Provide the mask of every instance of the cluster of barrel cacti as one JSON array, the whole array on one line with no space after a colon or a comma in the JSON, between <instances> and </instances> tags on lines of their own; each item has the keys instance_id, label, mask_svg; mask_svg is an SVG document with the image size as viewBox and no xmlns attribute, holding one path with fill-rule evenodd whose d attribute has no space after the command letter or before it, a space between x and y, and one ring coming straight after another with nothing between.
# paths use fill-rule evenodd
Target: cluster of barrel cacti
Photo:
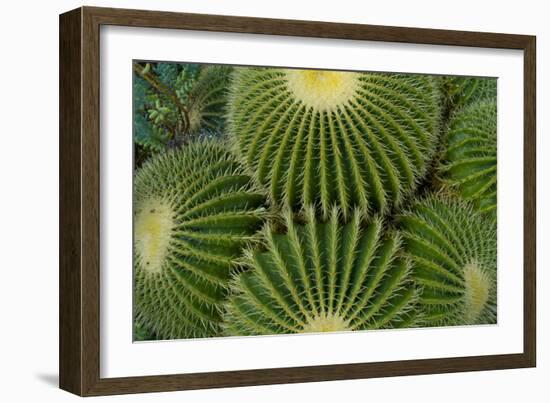
<instances>
[{"instance_id":1,"label":"cluster of barrel cacti","mask_svg":"<svg viewBox=\"0 0 550 403\"><path fill-rule=\"evenodd\" d=\"M496 79L403 74L248 67L209 66L189 85L186 123L196 131L211 127L220 133L212 139L196 138L149 157L134 173L134 319L136 340L279 334L496 323L496 185Z\"/></svg>"}]
</instances>

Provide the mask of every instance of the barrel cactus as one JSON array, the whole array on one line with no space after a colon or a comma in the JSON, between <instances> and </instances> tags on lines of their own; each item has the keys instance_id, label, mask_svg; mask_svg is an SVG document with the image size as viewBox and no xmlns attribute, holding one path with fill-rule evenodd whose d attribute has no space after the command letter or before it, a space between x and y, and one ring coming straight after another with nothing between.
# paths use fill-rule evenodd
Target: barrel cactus
<instances>
[{"instance_id":1,"label":"barrel cactus","mask_svg":"<svg viewBox=\"0 0 550 403\"><path fill-rule=\"evenodd\" d=\"M420 300L427 324L433 326L479 324L496 323L496 230L494 223L474 210L470 205L463 201L440 196L430 196L422 200L414 203L410 210L400 216L399 221L404 247L413 263L413 274L416 280L423 288Z\"/></svg>"},{"instance_id":2,"label":"barrel cactus","mask_svg":"<svg viewBox=\"0 0 550 403\"><path fill-rule=\"evenodd\" d=\"M440 168L440 174L451 187L455 188L464 199L471 201L479 211L496 213L497 201L497 109L495 101L485 101L472 104L455 114L449 124L448 132L444 141L444 147L443 162Z\"/></svg>"},{"instance_id":3,"label":"barrel cactus","mask_svg":"<svg viewBox=\"0 0 550 403\"><path fill-rule=\"evenodd\" d=\"M266 68L238 68L234 74L229 97L228 114L228 125L237 153L265 188L273 203L295 210L302 210L305 205L314 205L324 219L329 217L332 206L337 205L346 219L356 207L368 212L383 212L400 203L422 176L434 151L440 113L438 86L431 76Z\"/></svg>"},{"instance_id":4,"label":"barrel cactus","mask_svg":"<svg viewBox=\"0 0 550 403\"><path fill-rule=\"evenodd\" d=\"M443 94L447 102L452 110L457 110L482 100L496 100L497 90L497 78L491 78L471 77L450 76L446 77L442 77L441 81L443 89Z\"/></svg>"},{"instance_id":5,"label":"barrel cactus","mask_svg":"<svg viewBox=\"0 0 550 403\"><path fill-rule=\"evenodd\" d=\"M227 100L227 95L230 75L233 69L231 66L215 65L204 67L200 72L197 80L194 84L190 93L188 102L189 106L188 113L190 132L195 133L202 131L206 131L214 133L222 132L224 128L224 123L225 107Z\"/></svg>"},{"instance_id":6,"label":"barrel cactus","mask_svg":"<svg viewBox=\"0 0 550 403\"><path fill-rule=\"evenodd\" d=\"M251 335L340 331L412 326L418 321L415 309L417 291L411 279L408 261L399 256L400 238L395 235L383 236L382 231L382 221L377 218L368 223L363 221L358 211L354 211L346 224L341 224L338 210L333 208L326 223L318 221L312 208L306 207L306 224L297 223L287 214L285 222L286 230L281 234L268 226L264 231L265 249L250 250L246 253L249 268L236 277L233 283L233 292L229 299L225 321L226 332L231 335Z\"/></svg>"},{"instance_id":7,"label":"barrel cactus","mask_svg":"<svg viewBox=\"0 0 550 403\"><path fill-rule=\"evenodd\" d=\"M220 314L234 262L262 224L265 214L263 194L257 190L241 166L227 151L223 144L211 142L196 142L179 149L156 157L146 163L136 172L134 180L134 260L135 318L137 324L149 329L159 338L164 339L213 336L219 334L221 318Z\"/></svg>"}]
</instances>

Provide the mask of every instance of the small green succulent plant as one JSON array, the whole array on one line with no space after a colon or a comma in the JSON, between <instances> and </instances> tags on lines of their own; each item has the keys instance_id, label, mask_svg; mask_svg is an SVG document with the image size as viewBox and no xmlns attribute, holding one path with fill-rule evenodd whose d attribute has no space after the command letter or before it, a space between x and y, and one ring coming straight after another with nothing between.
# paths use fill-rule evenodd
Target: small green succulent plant
<instances>
[{"instance_id":1,"label":"small green succulent plant","mask_svg":"<svg viewBox=\"0 0 550 403\"><path fill-rule=\"evenodd\" d=\"M338 205L344 217L350 216L356 207L372 213L383 212L400 203L416 186L434 152L439 129L440 108L438 86L431 76L265 68L238 68L234 75L230 93L228 111L228 126L237 152L261 184L265 186L273 203L298 211L307 205L313 205L323 218L327 219L333 205Z\"/></svg>"},{"instance_id":2,"label":"small green succulent plant","mask_svg":"<svg viewBox=\"0 0 550 403\"><path fill-rule=\"evenodd\" d=\"M226 333L233 335L242 335L341 331L410 326L419 320L413 306L417 296L417 290L411 279L408 261L399 255L400 239L394 234L384 236L382 219L376 218L367 223L359 211L355 210L346 224L340 223L341 216L336 208L332 209L327 222L318 221L312 208L306 208L306 224L298 223L287 213L285 222L286 230L281 234L268 225L264 231L265 249L250 249L247 254L247 270L238 275L233 282L233 291L228 303L225 321Z\"/></svg>"},{"instance_id":3,"label":"small green succulent plant","mask_svg":"<svg viewBox=\"0 0 550 403\"><path fill-rule=\"evenodd\" d=\"M450 187L455 188L461 197L472 202L479 211L496 214L497 198L497 109L495 101L480 101L472 104L456 113L450 120L449 128L444 140L444 152L440 169L440 175Z\"/></svg>"},{"instance_id":4,"label":"small green succulent plant","mask_svg":"<svg viewBox=\"0 0 550 403\"><path fill-rule=\"evenodd\" d=\"M493 222L474 210L468 203L457 199L443 196L430 196L414 203L408 211L398 217L404 246L407 254L413 263L413 272L415 279L423 288L420 301L426 323L432 326L460 325L496 322L496 229Z\"/></svg>"},{"instance_id":5,"label":"small green succulent plant","mask_svg":"<svg viewBox=\"0 0 550 403\"><path fill-rule=\"evenodd\" d=\"M233 68L228 66L168 63L164 62L144 63L135 61L133 65L133 109L134 119L133 126L135 150L135 164L137 168L149 157L197 139L221 137L225 130L225 108L227 101L228 82Z\"/></svg>"},{"instance_id":6,"label":"small green succulent plant","mask_svg":"<svg viewBox=\"0 0 550 403\"><path fill-rule=\"evenodd\" d=\"M162 339L215 336L219 334L221 319L220 314L233 268L243 248L251 241L265 218L264 196L253 184L243 168L221 143L198 141L176 151L171 151L150 159L136 172L134 180L134 278L135 318L139 328L148 329Z\"/></svg>"}]
</instances>

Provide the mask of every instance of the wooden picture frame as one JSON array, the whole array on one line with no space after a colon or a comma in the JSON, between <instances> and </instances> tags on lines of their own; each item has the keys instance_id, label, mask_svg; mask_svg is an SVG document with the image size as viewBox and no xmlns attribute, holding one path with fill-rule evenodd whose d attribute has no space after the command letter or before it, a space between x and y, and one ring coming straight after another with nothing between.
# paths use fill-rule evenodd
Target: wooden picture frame
<instances>
[{"instance_id":1,"label":"wooden picture frame","mask_svg":"<svg viewBox=\"0 0 550 403\"><path fill-rule=\"evenodd\" d=\"M102 395L320 381L532 367L536 366L536 289L535 285L536 251L536 128L536 42L534 36L366 25L240 17L86 7L82 7L60 15L60 337L60 388L81 396ZM100 234L99 110L100 29L102 25L160 28L343 39L524 50L524 224L523 354L512 354L300 367L116 378L100 378L99 256Z\"/></svg>"}]
</instances>

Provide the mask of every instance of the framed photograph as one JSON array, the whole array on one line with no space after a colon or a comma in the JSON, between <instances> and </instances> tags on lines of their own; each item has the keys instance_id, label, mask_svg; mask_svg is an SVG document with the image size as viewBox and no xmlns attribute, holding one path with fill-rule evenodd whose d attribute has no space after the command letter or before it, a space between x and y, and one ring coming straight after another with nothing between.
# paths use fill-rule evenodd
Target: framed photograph
<instances>
[{"instance_id":1,"label":"framed photograph","mask_svg":"<svg viewBox=\"0 0 550 403\"><path fill-rule=\"evenodd\" d=\"M532 367L536 364L535 218L535 36L83 7L60 15L60 388L84 396Z\"/></svg>"}]
</instances>

